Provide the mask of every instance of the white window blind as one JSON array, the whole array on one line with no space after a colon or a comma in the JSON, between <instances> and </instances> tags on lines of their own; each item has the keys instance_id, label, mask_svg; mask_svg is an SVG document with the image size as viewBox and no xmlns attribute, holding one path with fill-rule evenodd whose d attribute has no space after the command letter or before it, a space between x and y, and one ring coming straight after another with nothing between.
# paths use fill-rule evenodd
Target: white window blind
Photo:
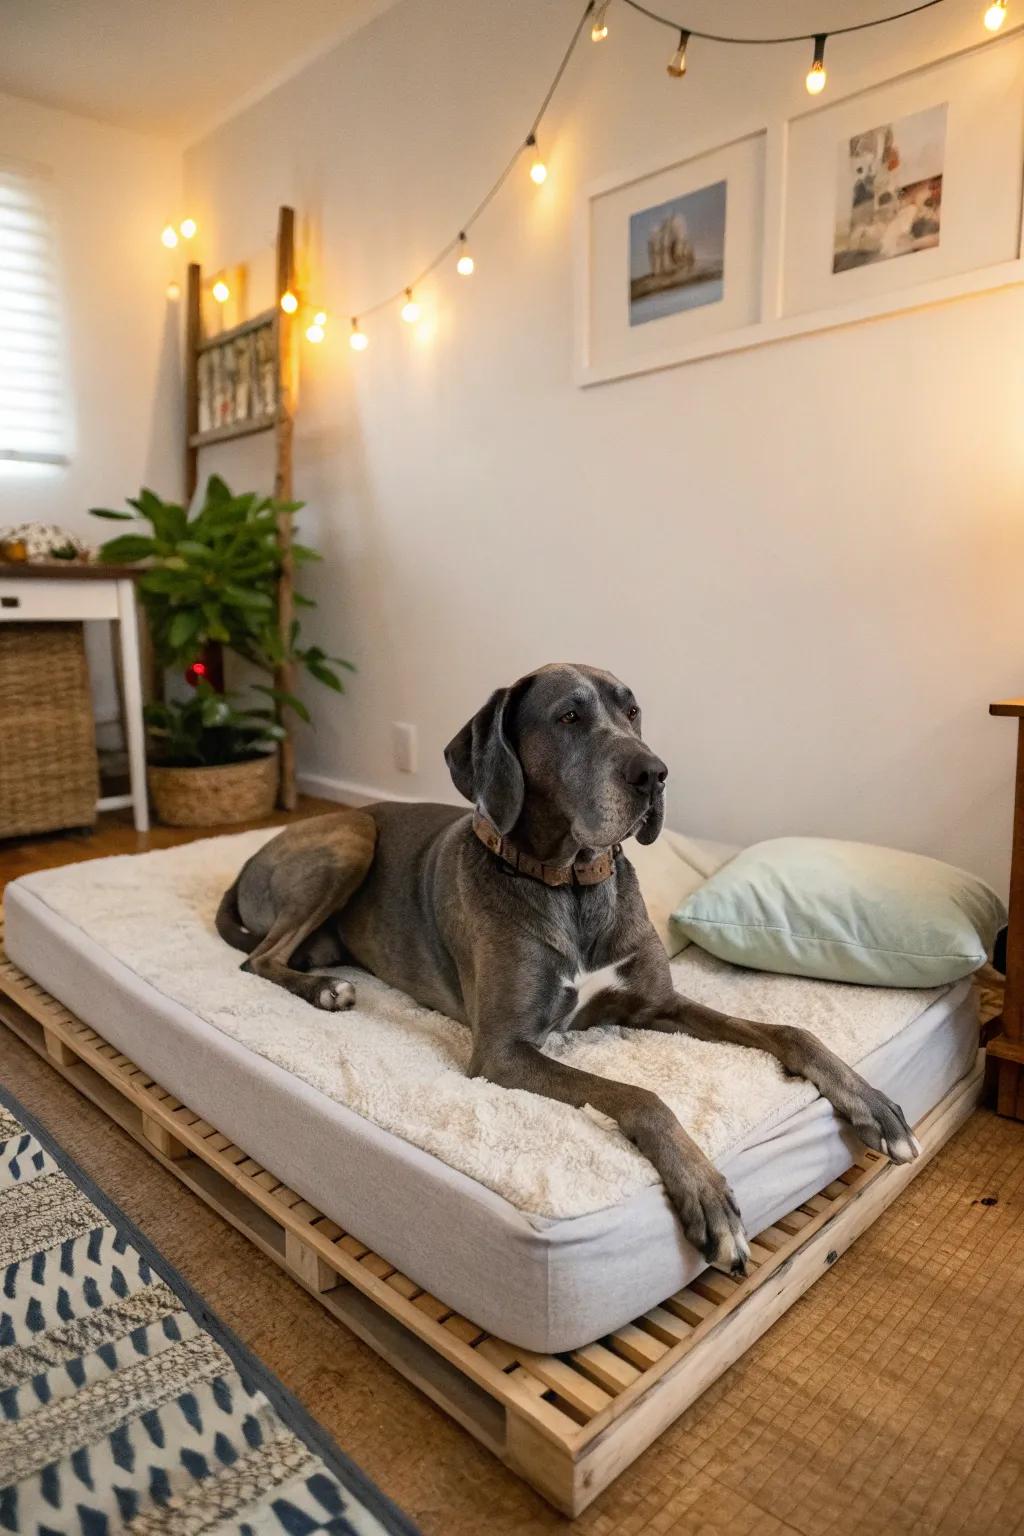
<instances>
[{"instance_id":1,"label":"white window blind","mask_svg":"<svg viewBox=\"0 0 1024 1536\"><path fill-rule=\"evenodd\" d=\"M64 347L61 324L55 237L45 173L0 161L0 459L61 464L67 457L67 424L64 379Z\"/></svg>"}]
</instances>

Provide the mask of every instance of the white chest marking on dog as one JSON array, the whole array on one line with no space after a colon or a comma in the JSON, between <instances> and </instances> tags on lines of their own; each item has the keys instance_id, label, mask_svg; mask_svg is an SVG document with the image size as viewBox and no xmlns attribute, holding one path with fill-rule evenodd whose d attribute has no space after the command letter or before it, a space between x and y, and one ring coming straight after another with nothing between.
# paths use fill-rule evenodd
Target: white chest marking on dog
<instances>
[{"instance_id":1,"label":"white chest marking on dog","mask_svg":"<svg viewBox=\"0 0 1024 1536\"><path fill-rule=\"evenodd\" d=\"M622 990L623 984L619 969L633 957L627 956L622 960L593 971L579 971L565 984L576 989L577 995L575 1005L564 1021L566 1028L587 1003L595 996L601 992L609 990Z\"/></svg>"}]
</instances>

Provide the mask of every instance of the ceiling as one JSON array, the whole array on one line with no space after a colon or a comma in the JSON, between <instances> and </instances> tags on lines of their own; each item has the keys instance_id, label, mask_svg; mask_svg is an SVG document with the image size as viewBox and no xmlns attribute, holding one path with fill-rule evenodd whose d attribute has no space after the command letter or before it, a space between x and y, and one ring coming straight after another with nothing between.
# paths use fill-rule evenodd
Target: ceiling
<instances>
[{"instance_id":1,"label":"ceiling","mask_svg":"<svg viewBox=\"0 0 1024 1536\"><path fill-rule=\"evenodd\" d=\"M384 9L393 0L0 0L0 91L184 143L196 139L216 123L260 95Z\"/></svg>"}]
</instances>

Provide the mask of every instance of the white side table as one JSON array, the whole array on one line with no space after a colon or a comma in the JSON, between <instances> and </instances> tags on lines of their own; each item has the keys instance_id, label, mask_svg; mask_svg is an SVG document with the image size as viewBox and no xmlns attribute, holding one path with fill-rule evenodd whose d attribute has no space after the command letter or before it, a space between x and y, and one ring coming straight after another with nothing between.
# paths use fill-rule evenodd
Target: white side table
<instances>
[{"instance_id":1,"label":"white side table","mask_svg":"<svg viewBox=\"0 0 1024 1536\"><path fill-rule=\"evenodd\" d=\"M130 771L130 794L102 797L97 804L100 811L132 807L136 831L149 829L138 627L134 582L121 568L109 566L59 564L42 566L0 566L0 622L55 622L107 620L117 625L121 666L124 724Z\"/></svg>"}]
</instances>

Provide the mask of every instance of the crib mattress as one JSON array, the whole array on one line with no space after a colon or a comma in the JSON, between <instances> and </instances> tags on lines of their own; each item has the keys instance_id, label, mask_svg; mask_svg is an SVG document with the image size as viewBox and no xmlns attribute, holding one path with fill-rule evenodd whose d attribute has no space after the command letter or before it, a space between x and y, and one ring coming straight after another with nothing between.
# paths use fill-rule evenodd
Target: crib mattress
<instances>
[{"instance_id":1,"label":"crib mattress","mask_svg":"<svg viewBox=\"0 0 1024 1536\"><path fill-rule=\"evenodd\" d=\"M85 931L90 884L102 883L101 866L126 863L106 859L64 871L45 871L8 885L5 902L7 950L17 965L180 1099L328 1216L465 1316L515 1344L542 1352L563 1352L602 1337L681 1288L705 1266L699 1254L685 1241L659 1182L580 1215L546 1215L521 1208L493 1188L370 1119L239 1040L139 973L125 916L123 941ZM859 1143L823 1100L815 1098L768 1118L715 1156L734 1188L749 1233L756 1234L848 1168ZM977 1050L977 1008L969 980L942 991L918 994L920 1008L908 999L903 1026L858 1061L859 1072L901 1104L912 1124L925 1115L971 1067ZM164 853L129 860L132 879L160 881L167 901L176 867ZM66 879L81 881L83 912L71 916ZM196 914L196 953L208 939L209 914ZM225 987L240 957L223 947ZM209 848L238 840L216 839Z\"/></svg>"}]
</instances>

